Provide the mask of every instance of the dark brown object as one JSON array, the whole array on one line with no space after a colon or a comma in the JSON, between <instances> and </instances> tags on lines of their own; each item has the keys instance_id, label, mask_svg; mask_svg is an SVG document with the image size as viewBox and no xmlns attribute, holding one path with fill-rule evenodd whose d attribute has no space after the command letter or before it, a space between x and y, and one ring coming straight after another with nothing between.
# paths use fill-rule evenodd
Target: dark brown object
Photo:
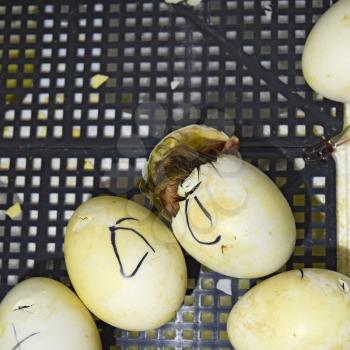
<instances>
[{"instance_id":1,"label":"dark brown object","mask_svg":"<svg viewBox=\"0 0 350 350\"><path fill-rule=\"evenodd\" d=\"M168 154L154 165L155 170L153 174L149 174L147 181L141 179L140 188L153 202L156 207L161 211L162 215L168 219L175 217L179 209L179 202L186 199L177 195L178 186L192 173L193 169L198 168L203 164L214 162L221 155L226 154L237 155L239 142L235 139L231 138L226 141L207 140L205 144L200 143L196 146L192 147L185 145L179 145L169 150Z\"/></svg>"}]
</instances>

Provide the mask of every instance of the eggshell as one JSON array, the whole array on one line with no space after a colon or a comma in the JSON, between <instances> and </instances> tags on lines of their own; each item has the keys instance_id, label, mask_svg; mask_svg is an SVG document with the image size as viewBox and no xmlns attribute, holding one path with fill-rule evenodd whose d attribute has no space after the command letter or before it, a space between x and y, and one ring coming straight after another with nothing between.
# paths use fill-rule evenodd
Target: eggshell
<instances>
[{"instance_id":1,"label":"eggshell","mask_svg":"<svg viewBox=\"0 0 350 350\"><path fill-rule=\"evenodd\" d=\"M266 280L251 289L235 304L229 316L227 327L230 341L236 350L295 350L299 349L326 350L350 350L350 296L349 292L350 278L336 272L327 270L306 268L306 269L290 271L277 275Z\"/></svg>"},{"instance_id":2,"label":"eggshell","mask_svg":"<svg viewBox=\"0 0 350 350\"><path fill-rule=\"evenodd\" d=\"M296 238L296 231L294 218L291 210L286 200L275 184L263 173L257 168L236 156L226 155L218 158L217 162L205 164L194 170L191 174L178 189L178 194L187 199L180 202L180 210L172 221L173 231L179 242L188 253L204 265L215 271L228 276L246 278L259 277L273 273L286 263L293 251Z\"/></svg>"},{"instance_id":3,"label":"eggshell","mask_svg":"<svg viewBox=\"0 0 350 350\"><path fill-rule=\"evenodd\" d=\"M322 15L312 29L306 40L302 58L302 68L305 79L311 88L326 98L340 102L350 102L350 4L350 0L339 0Z\"/></svg>"},{"instance_id":4,"label":"eggshell","mask_svg":"<svg viewBox=\"0 0 350 350\"><path fill-rule=\"evenodd\" d=\"M92 198L77 209L70 220L67 229L64 246L66 265L70 278L77 293L84 303L97 317L114 326L122 329L140 331L159 327L173 318L183 301L186 289L187 279L186 264L181 250L175 238L165 224L147 209L134 202L119 197L109 196Z\"/></svg>"},{"instance_id":5,"label":"eggshell","mask_svg":"<svg viewBox=\"0 0 350 350\"><path fill-rule=\"evenodd\" d=\"M98 331L91 315L74 293L60 282L47 278L36 277L28 279L18 284L5 296L0 305L0 349L5 350L49 350L77 349L92 350L102 350Z\"/></svg>"}]
</instances>

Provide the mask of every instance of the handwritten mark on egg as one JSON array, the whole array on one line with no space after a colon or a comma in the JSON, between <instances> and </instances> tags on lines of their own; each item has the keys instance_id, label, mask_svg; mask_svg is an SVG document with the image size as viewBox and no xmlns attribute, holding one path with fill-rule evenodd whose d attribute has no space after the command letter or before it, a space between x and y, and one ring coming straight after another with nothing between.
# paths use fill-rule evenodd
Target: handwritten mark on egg
<instances>
[{"instance_id":1,"label":"handwritten mark on egg","mask_svg":"<svg viewBox=\"0 0 350 350\"><path fill-rule=\"evenodd\" d=\"M134 268L132 272L128 273L125 270L120 254L118 250L117 237L117 231L126 231L132 233L137 237L141 239L145 244L145 248L149 247L154 254L155 250L153 247L143 235L134 228L130 227L118 226L125 221L139 221L138 219L131 217L126 217L117 221L115 225L109 227L111 242L115 256L116 256L120 268L120 272L123 277L128 278L134 277L147 257L149 253L147 251L137 263L136 267Z\"/></svg>"},{"instance_id":2,"label":"handwritten mark on egg","mask_svg":"<svg viewBox=\"0 0 350 350\"><path fill-rule=\"evenodd\" d=\"M73 231L74 233L78 233L82 231L91 221L94 218L87 216L79 216L79 217L75 225L74 226Z\"/></svg>"},{"instance_id":3,"label":"handwritten mark on egg","mask_svg":"<svg viewBox=\"0 0 350 350\"><path fill-rule=\"evenodd\" d=\"M17 331L14 324L12 322L12 326L16 341L16 343L12 349L10 350L14 350L18 349L21 350L21 344L22 344L29 339L34 336L40 334L40 332L35 332L25 337L21 340L18 339Z\"/></svg>"},{"instance_id":4,"label":"handwritten mark on egg","mask_svg":"<svg viewBox=\"0 0 350 350\"><path fill-rule=\"evenodd\" d=\"M189 196L193 194L197 191L201 184L201 182L198 182L192 189L185 192L185 199L186 197L185 206L185 213L186 223L189 231L191 235L197 243L205 245L214 245L218 243L221 239L221 235L218 235L215 240L211 241L203 241L197 238L197 237L193 231L191 225L189 217L190 199L188 199ZM200 200L196 194L194 197L196 203L210 222L212 225L212 217L208 210L205 207Z\"/></svg>"},{"instance_id":5,"label":"handwritten mark on egg","mask_svg":"<svg viewBox=\"0 0 350 350\"><path fill-rule=\"evenodd\" d=\"M226 245L221 245L221 251L223 255L224 253L224 252L227 247Z\"/></svg>"},{"instance_id":6,"label":"handwritten mark on egg","mask_svg":"<svg viewBox=\"0 0 350 350\"><path fill-rule=\"evenodd\" d=\"M342 291L346 293L349 293L350 289L348 284L343 280L342 279L338 279L338 288Z\"/></svg>"}]
</instances>

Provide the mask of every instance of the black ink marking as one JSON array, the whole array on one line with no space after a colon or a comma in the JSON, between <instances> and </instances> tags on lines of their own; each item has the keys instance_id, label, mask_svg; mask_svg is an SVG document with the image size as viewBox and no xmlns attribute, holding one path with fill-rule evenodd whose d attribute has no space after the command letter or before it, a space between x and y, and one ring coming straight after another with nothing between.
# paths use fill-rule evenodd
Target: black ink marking
<instances>
[{"instance_id":1,"label":"black ink marking","mask_svg":"<svg viewBox=\"0 0 350 350\"><path fill-rule=\"evenodd\" d=\"M186 198L190 195L194 193L199 187L201 184L201 182L200 182L195 186L190 190L191 191L185 192L185 196Z\"/></svg>"},{"instance_id":2,"label":"black ink marking","mask_svg":"<svg viewBox=\"0 0 350 350\"><path fill-rule=\"evenodd\" d=\"M346 282L340 279L338 279L338 287L341 291L345 293L349 293L349 288Z\"/></svg>"},{"instance_id":3,"label":"black ink marking","mask_svg":"<svg viewBox=\"0 0 350 350\"><path fill-rule=\"evenodd\" d=\"M132 228L126 227L117 227L113 226L109 228L111 229L110 230L116 231L119 230L125 230L134 232L137 235L151 248L154 253L155 251L155 250L152 246L142 234L141 234L136 230Z\"/></svg>"},{"instance_id":4,"label":"black ink marking","mask_svg":"<svg viewBox=\"0 0 350 350\"><path fill-rule=\"evenodd\" d=\"M212 218L209 212L208 211L201 202L196 195L194 198L196 202L207 218L208 218L212 225Z\"/></svg>"},{"instance_id":5,"label":"black ink marking","mask_svg":"<svg viewBox=\"0 0 350 350\"><path fill-rule=\"evenodd\" d=\"M198 239L194 234L190 225L189 221L188 212L188 208L189 200L187 199L185 203L185 213L187 226L192 236L195 240L196 241L201 244L206 245L213 245L218 243L221 239L221 235L220 235L213 241L209 242L205 242Z\"/></svg>"},{"instance_id":6,"label":"black ink marking","mask_svg":"<svg viewBox=\"0 0 350 350\"><path fill-rule=\"evenodd\" d=\"M83 221L88 219L88 217L86 216L84 217L79 217L79 219Z\"/></svg>"},{"instance_id":7,"label":"black ink marking","mask_svg":"<svg viewBox=\"0 0 350 350\"><path fill-rule=\"evenodd\" d=\"M33 304L31 305L27 305L19 306L15 309L13 310L16 311L23 310L27 311L25 310L35 305Z\"/></svg>"},{"instance_id":8,"label":"black ink marking","mask_svg":"<svg viewBox=\"0 0 350 350\"><path fill-rule=\"evenodd\" d=\"M124 218L123 218L117 221L116 224L117 225L123 222L124 221L128 220L139 221L138 219L131 217L126 217Z\"/></svg>"},{"instance_id":9,"label":"black ink marking","mask_svg":"<svg viewBox=\"0 0 350 350\"><path fill-rule=\"evenodd\" d=\"M221 177L221 175L217 168L213 162L209 162L209 163L213 168L217 174Z\"/></svg>"},{"instance_id":10,"label":"black ink marking","mask_svg":"<svg viewBox=\"0 0 350 350\"><path fill-rule=\"evenodd\" d=\"M18 339L17 332L15 327L13 323L12 324L12 325L14 333L16 340L16 345L10 350L17 350L15 349L21 350L21 344L22 344L29 339L34 336L40 334L40 332L36 332L29 335L24 338L20 341Z\"/></svg>"},{"instance_id":11,"label":"black ink marking","mask_svg":"<svg viewBox=\"0 0 350 350\"><path fill-rule=\"evenodd\" d=\"M299 270L301 274L301 279L305 278L304 277L304 271L301 269L299 269Z\"/></svg>"},{"instance_id":12,"label":"black ink marking","mask_svg":"<svg viewBox=\"0 0 350 350\"><path fill-rule=\"evenodd\" d=\"M223 255L224 253L224 249L228 248L227 247L226 245L221 245L221 251Z\"/></svg>"},{"instance_id":13,"label":"black ink marking","mask_svg":"<svg viewBox=\"0 0 350 350\"><path fill-rule=\"evenodd\" d=\"M14 333L17 345L19 342L16 329L13 323L12 322L12 326Z\"/></svg>"},{"instance_id":14,"label":"black ink marking","mask_svg":"<svg viewBox=\"0 0 350 350\"><path fill-rule=\"evenodd\" d=\"M117 248L116 241L116 234L118 230L123 230L130 231L134 233L142 239L153 252L155 252L155 250L152 246L143 235L133 228L127 227L110 226L109 228L111 235L111 243L116 257L120 267L120 272L123 277L128 278L134 277L149 253L145 253L138 263L135 269L130 274L126 274ZM123 221L130 220L138 221L138 219L130 217L126 217L121 219L116 222L116 226L117 225L123 222Z\"/></svg>"},{"instance_id":15,"label":"black ink marking","mask_svg":"<svg viewBox=\"0 0 350 350\"><path fill-rule=\"evenodd\" d=\"M177 200L178 202L182 202L182 201L186 200L186 197L178 196L177 195Z\"/></svg>"}]
</instances>

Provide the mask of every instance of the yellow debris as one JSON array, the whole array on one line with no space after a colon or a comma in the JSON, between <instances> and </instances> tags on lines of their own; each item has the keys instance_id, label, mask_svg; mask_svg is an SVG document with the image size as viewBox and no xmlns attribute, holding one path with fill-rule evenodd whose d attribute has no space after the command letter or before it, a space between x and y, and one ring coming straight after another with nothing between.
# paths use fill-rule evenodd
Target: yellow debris
<instances>
[{"instance_id":1,"label":"yellow debris","mask_svg":"<svg viewBox=\"0 0 350 350\"><path fill-rule=\"evenodd\" d=\"M48 116L47 111L39 110L38 113L38 117L37 115L38 120L47 120L48 118Z\"/></svg>"},{"instance_id":2,"label":"yellow debris","mask_svg":"<svg viewBox=\"0 0 350 350\"><path fill-rule=\"evenodd\" d=\"M88 159L85 159L84 164L84 170L94 170L94 165L92 161Z\"/></svg>"},{"instance_id":3,"label":"yellow debris","mask_svg":"<svg viewBox=\"0 0 350 350\"><path fill-rule=\"evenodd\" d=\"M20 204L21 203L17 202L16 203L6 210L6 215L7 215L12 219L13 219L18 216L22 213L22 209Z\"/></svg>"},{"instance_id":4,"label":"yellow debris","mask_svg":"<svg viewBox=\"0 0 350 350\"><path fill-rule=\"evenodd\" d=\"M106 82L109 78L109 76L100 74L95 74L91 79L90 83L92 88L97 89Z\"/></svg>"},{"instance_id":5,"label":"yellow debris","mask_svg":"<svg viewBox=\"0 0 350 350\"><path fill-rule=\"evenodd\" d=\"M56 94L56 103L63 104L64 102L64 94L60 93L61 94Z\"/></svg>"},{"instance_id":6,"label":"yellow debris","mask_svg":"<svg viewBox=\"0 0 350 350\"><path fill-rule=\"evenodd\" d=\"M80 138L81 130L80 132L80 127L73 127L72 133L72 137L75 138Z\"/></svg>"},{"instance_id":7,"label":"yellow debris","mask_svg":"<svg viewBox=\"0 0 350 350\"><path fill-rule=\"evenodd\" d=\"M47 127L45 126L39 126L37 130L37 137L40 138L46 138L47 136Z\"/></svg>"},{"instance_id":8,"label":"yellow debris","mask_svg":"<svg viewBox=\"0 0 350 350\"><path fill-rule=\"evenodd\" d=\"M43 104L48 104L49 102L49 97L45 97L41 99L40 103Z\"/></svg>"},{"instance_id":9,"label":"yellow debris","mask_svg":"<svg viewBox=\"0 0 350 350\"><path fill-rule=\"evenodd\" d=\"M6 126L5 126L3 130L3 137L5 138L9 138L13 136L13 131L10 127Z\"/></svg>"},{"instance_id":10,"label":"yellow debris","mask_svg":"<svg viewBox=\"0 0 350 350\"><path fill-rule=\"evenodd\" d=\"M95 104L99 103L99 94L97 93L91 93L89 96L89 103Z\"/></svg>"}]
</instances>

